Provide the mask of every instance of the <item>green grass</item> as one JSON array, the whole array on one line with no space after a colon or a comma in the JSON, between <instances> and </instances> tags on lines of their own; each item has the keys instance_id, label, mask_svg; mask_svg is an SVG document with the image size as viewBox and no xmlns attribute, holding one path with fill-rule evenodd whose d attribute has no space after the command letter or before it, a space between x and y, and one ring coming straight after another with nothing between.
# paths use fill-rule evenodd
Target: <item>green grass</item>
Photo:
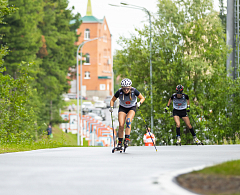
<instances>
[{"instance_id":1,"label":"green grass","mask_svg":"<svg viewBox=\"0 0 240 195\"><path fill-rule=\"evenodd\" d=\"M199 171L195 171L194 173L211 174L217 175L230 176L240 176L240 160L233 160L235 161L230 161L217 165L210 167L208 167L204 169Z\"/></svg>"},{"instance_id":2,"label":"green grass","mask_svg":"<svg viewBox=\"0 0 240 195\"><path fill-rule=\"evenodd\" d=\"M63 132L58 126L54 126L53 129L53 138L51 139L46 136L45 136L41 139L35 142L31 141L32 142L27 142L19 144L16 144L12 143L0 145L0 154L2 153L6 153L23 151L27 151L41 149L53 148L64 147L80 147L78 146L77 145L77 134L67 133ZM83 139L83 146L86 147L88 146L88 141L85 141L85 139Z\"/></svg>"},{"instance_id":3,"label":"green grass","mask_svg":"<svg viewBox=\"0 0 240 195\"><path fill-rule=\"evenodd\" d=\"M63 145L77 146L77 134L67 133L63 132L59 127L60 126L54 126L53 129L53 136L52 140L62 144ZM88 141L85 141L85 137L84 139L83 146L86 147L88 146Z\"/></svg>"}]
</instances>

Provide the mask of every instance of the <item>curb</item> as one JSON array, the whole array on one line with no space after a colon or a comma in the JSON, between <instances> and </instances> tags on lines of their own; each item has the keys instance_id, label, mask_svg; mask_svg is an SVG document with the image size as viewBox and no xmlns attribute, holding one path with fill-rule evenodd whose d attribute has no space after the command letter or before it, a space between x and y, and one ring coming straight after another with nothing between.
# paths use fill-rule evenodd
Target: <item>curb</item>
<instances>
[{"instance_id":1,"label":"curb","mask_svg":"<svg viewBox=\"0 0 240 195\"><path fill-rule=\"evenodd\" d=\"M193 171L197 171L202 169L208 166L212 166L210 165L204 165L200 166L191 168L184 169L176 171L167 172L160 175L158 181L159 184L161 189L164 192L169 195L199 195L199 194L192 192L182 187L177 183L176 178L178 176L184 174L189 173Z\"/></svg>"}]
</instances>

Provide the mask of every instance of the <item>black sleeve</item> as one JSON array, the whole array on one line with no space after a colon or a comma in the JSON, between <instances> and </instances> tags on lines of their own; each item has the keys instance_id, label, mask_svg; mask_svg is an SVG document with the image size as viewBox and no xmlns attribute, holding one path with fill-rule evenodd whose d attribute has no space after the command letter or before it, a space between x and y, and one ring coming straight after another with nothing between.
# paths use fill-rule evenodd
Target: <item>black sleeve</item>
<instances>
[{"instance_id":1,"label":"black sleeve","mask_svg":"<svg viewBox=\"0 0 240 195\"><path fill-rule=\"evenodd\" d=\"M189 99L189 97L186 93L185 96L188 101Z\"/></svg>"},{"instance_id":2,"label":"black sleeve","mask_svg":"<svg viewBox=\"0 0 240 195\"><path fill-rule=\"evenodd\" d=\"M140 92L136 89L135 88L134 94L138 97L140 94Z\"/></svg>"},{"instance_id":3,"label":"black sleeve","mask_svg":"<svg viewBox=\"0 0 240 195\"><path fill-rule=\"evenodd\" d=\"M114 96L117 98L119 97L119 89L115 94Z\"/></svg>"},{"instance_id":4,"label":"black sleeve","mask_svg":"<svg viewBox=\"0 0 240 195\"><path fill-rule=\"evenodd\" d=\"M171 100L173 100L174 96L173 94L171 97Z\"/></svg>"}]
</instances>

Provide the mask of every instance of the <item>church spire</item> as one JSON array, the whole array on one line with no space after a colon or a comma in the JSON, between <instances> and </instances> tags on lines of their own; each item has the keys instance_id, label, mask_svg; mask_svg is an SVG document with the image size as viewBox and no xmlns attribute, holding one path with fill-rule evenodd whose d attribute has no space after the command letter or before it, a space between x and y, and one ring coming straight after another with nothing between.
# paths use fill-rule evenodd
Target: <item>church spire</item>
<instances>
[{"instance_id":1,"label":"church spire","mask_svg":"<svg viewBox=\"0 0 240 195\"><path fill-rule=\"evenodd\" d=\"M91 0L88 0L87 9L86 16L92 16L92 9L91 4Z\"/></svg>"}]
</instances>

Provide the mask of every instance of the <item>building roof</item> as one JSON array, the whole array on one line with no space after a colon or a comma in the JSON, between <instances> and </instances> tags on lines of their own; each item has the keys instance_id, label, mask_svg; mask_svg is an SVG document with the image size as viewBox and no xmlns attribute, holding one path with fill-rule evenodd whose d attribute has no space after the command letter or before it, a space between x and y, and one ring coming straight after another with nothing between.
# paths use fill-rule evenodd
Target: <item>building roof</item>
<instances>
[{"instance_id":1,"label":"building roof","mask_svg":"<svg viewBox=\"0 0 240 195\"><path fill-rule=\"evenodd\" d=\"M103 19L97 19L96 17L92 16L85 16L81 18L82 22L85 23L103 23Z\"/></svg>"},{"instance_id":2,"label":"building roof","mask_svg":"<svg viewBox=\"0 0 240 195\"><path fill-rule=\"evenodd\" d=\"M103 23L104 19L98 19L92 15L92 13L91 0L88 0L87 9L86 16L85 16L81 18L83 24L84 23Z\"/></svg>"},{"instance_id":3,"label":"building roof","mask_svg":"<svg viewBox=\"0 0 240 195\"><path fill-rule=\"evenodd\" d=\"M86 16L92 16L92 9L91 4L91 0L88 0L87 9Z\"/></svg>"}]
</instances>

